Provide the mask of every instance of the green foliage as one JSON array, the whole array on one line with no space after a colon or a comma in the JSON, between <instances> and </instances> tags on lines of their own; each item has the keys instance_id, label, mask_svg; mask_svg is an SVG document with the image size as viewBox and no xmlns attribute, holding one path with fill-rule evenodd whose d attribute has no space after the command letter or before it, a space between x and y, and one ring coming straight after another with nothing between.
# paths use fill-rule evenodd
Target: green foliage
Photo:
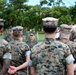
<instances>
[{"instance_id":1,"label":"green foliage","mask_svg":"<svg viewBox=\"0 0 76 75\"><path fill-rule=\"evenodd\" d=\"M27 2L27 0L9 0L10 3L14 5L20 4L24 4L22 3Z\"/></svg>"},{"instance_id":2,"label":"green foliage","mask_svg":"<svg viewBox=\"0 0 76 75\"><path fill-rule=\"evenodd\" d=\"M60 24L65 23L73 22L74 25L76 22L76 5L73 6L68 8L65 6L61 6L61 4L63 4L62 0L56 0L58 1L52 0L42 0L40 1L40 5L30 6L25 3L29 0L9 0L11 2L7 4L7 2L6 2L7 0L0 0L0 18L6 19L5 20L5 28L9 28L11 26L15 26L20 25L24 27L24 28L28 30L33 29L37 31L41 31L42 25L42 18L47 17L54 17L59 19L59 21L58 25L62 25ZM43 7L44 4L51 6L52 7Z\"/></svg>"},{"instance_id":3,"label":"green foliage","mask_svg":"<svg viewBox=\"0 0 76 75\"><path fill-rule=\"evenodd\" d=\"M59 25L62 24L66 24L72 21L71 16L69 15L62 16L64 15L62 15L59 19Z\"/></svg>"},{"instance_id":4,"label":"green foliage","mask_svg":"<svg viewBox=\"0 0 76 75\"><path fill-rule=\"evenodd\" d=\"M41 7L43 4L47 4L48 3L47 0L41 0L40 3Z\"/></svg>"},{"instance_id":5,"label":"green foliage","mask_svg":"<svg viewBox=\"0 0 76 75\"><path fill-rule=\"evenodd\" d=\"M2 11L6 3L6 0L0 0L0 13Z\"/></svg>"},{"instance_id":6,"label":"green foliage","mask_svg":"<svg viewBox=\"0 0 76 75\"><path fill-rule=\"evenodd\" d=\"M76 24L76 5L71 7L70 8L70 14L73 22Z\"/></svg>"},{"instance_id":7,"label":"green foliage","mask_svg":"<svg viewBox=\"0 0 76 75\"><path fill-rule=\"evenodd\" d=\"M6 2L6 0L0 0L0 5L4 5Z\"/></svg>"}]
</instances>

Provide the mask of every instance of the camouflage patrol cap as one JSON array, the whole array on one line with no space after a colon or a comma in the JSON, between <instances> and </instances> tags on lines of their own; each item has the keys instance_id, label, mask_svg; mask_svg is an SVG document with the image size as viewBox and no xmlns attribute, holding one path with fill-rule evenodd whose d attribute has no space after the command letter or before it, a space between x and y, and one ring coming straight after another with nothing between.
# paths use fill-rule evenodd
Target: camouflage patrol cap
<instances>
[{"instance_id":1,"label":"camouflage patrol cap","mask_svg":"<svg viewBox=\"0 0 76 75\"><path fill-rule=\"evenodd\" d=\"M35 33L33 32L31 32L30 35L35 35Z\"/></svg>"},{"instance_id":2,"label":"camouflage patrol cap","mask_svg":"<svg viewBox=\"0 0 76 75\"><path fill-rule=\"evenodd\" d=\"M60 31L67 34L71 33L71 28L72 30L71 26L70 26L66 24L61 24L60 27Z\"/></svg>"},{"instance_id":3,"label":"camouflage patrol cap","mask_svg":"<svg viewBox=\"0 0 76 75\"><path fill-rule=\"evenodd\" d=\"M13 32L13 33L17 34L18 33L22 33L23 29L23 27L21 26L17 26L12 28Z\"/></svg>"},{"instance_id":4,"label":"camouflage patrol cap","mask_svg":"<svg viewBox=\"0 0 76 75\"><path fill-rule=\"evenodd\" d=\"M4 19L0 19L0 26L4 26L4 22L5 20Z\"/></svg>"},{"instance_id":5,"label":"camouflage patrol cap","mask_svg":"<svg viewBox=\"0 0 76 75\"><path fill-rule=\"evenodd\" d=\"M15 26L17 27L13 27L12 30L21 30L19 31L23 30L23 27L22 26Z\"/></svg>"},{"instance_id":6,"label":"camouflage patrol cap","mask_svg":"<svg viewBox=\"0 0 76 75\"><path fill-rule=\"evenodd\" d=\"M53 25L57 26L58 22L58 19L51 17L47 17L42 19L44 27L45 26L52 26L50 25L54 26Z\"/></svg>"}]
</instances>

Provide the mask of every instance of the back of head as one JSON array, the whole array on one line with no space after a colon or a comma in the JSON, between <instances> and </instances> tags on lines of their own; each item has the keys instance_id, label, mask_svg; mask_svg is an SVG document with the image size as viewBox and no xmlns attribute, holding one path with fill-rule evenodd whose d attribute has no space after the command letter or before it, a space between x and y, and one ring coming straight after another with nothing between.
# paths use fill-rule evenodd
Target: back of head
<instances>
[{"instance_id":1,"label":"back of head","mask_svg":"<svg viewBox=\"0 0 76 75\"><path fill-rule=\"evenodd\" d=\"M42 19L43 23L43 28L46 33L52 33L57 29L58 19L51 17L47 17Z\"/></svg>"},{"instance_id":2,"label":"back of head","mask_svg":"<svg viewBox=\"0 0 76 75\"><path fill-rule=\"evenodd\" d=\"M12 28L13 32L13 36L16 37L18 37L23 34L23 27L21 26L17 26Z\"/></svg>"}]
</instances>

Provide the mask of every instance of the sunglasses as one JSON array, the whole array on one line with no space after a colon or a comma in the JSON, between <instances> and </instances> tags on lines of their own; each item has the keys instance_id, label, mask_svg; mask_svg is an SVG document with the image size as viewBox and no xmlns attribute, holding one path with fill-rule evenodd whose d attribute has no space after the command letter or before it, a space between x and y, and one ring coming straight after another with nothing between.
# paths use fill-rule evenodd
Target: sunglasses
<instances>
[{"instance_id":1,"label":"sunglasses","mask_svg":"<svg viewBox=\"0 0 76 75\"><path fill-rule=\"evenodd\" d=\"M33 36L35 35L31 35L29 36Z\"/></svg>"}]
</instances>

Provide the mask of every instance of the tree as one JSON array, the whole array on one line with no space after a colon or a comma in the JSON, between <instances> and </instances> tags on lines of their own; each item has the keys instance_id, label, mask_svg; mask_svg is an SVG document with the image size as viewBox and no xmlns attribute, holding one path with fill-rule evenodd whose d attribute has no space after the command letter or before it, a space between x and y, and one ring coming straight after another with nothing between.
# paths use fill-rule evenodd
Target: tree
<instances>
[{"instance_id":1,"label":"tree","mask_svg":"<svg viewBox=\"0 0 76 75\"><path fill-rule=\"evenodd\" d=\"M40 3L41 6L45 4L46 4L53 7L64 5L63 6L66 4L61 0L56 0L58 1L54 0L41 0Z\"/></svg>"},{"instance_id":2,"label":"tree","mask_svg":"<svg viewBox=\"0 0 76 75\"><path fill-rule=\"evenodd\" d=\"M6 18L5 25L6 23L5 27L15 26L19 25L24 26L25 22L24 24L25 20L25 16L24 15L27 10L31 8L27 5L23 4L26 0L10 0L10 2L7 6L3 12L3 15L2 15L5 20ZM5 16L4 17L4 15L5 15Z\"/></svg>"},{"instance_id":3,"label":"tree","mask_svg":"<svg viewBox=\"0 0 76 75\"><path fill-rule=\"evenodd\" d=\"M0 3L0 18L2 18L6 20L5 23L5 27L7 28L11 26L15 26L20 25L24 27L25 29L30 30L28 29L33 29L33 28L38 31L39 30L41 30L42 26L42 18L49 17L54 17L59 19L59 25L63 23L71 22L76 23L76 18L75 20L76 16L76 4L73 6L68 8L65 6L60 6L65 3L62 2L62 0L42 0L40 1L40 5L31 6L26 4L26 2L29 0L9 0L9 3L7 4L6 0L1 0ZM51 6L52 7L43 7L44 4Z\"/></svg>"},{"instance_id":4,"label":"tree","mask_svg":"<svg viewBox=\"0 0 76 75\"><path fill-rule=\"evenodd\" d=\"M4 4L5 5L7 0L0 0L0 11L4 8Z\"/></svg>"},{"instance_id":5,"label":"tree","mask_svg":"<svg viewBox=\"0 0 76 75\"><path fill-rule=\"evenodd\" d=\"M59 25L64 24L68 24L66 23L72 22L71 16L69 15L65 15L67 16L62 15L59 19Z\"/></svg>"},{"instance_id":6,"label":"tree","mask_svg":"<svg viewBox=\"0 0 76 75\"><path fill-rule=\"evenodd\" d=\"M56 6L60 6L63 5L64 7L65 3L61 0L57 0L56 5Z\"/></svg>"},{"instance_id":7,"label":"tree","mask_svg":"<svg viewBox=\"0 0 76 75\"><path fill-rule=\"evenodd\" d=\"M9 0L9 4L10 3L13 5L21 4L19 5L24 4L22 3L29 1L27 0Z\"/></svg>"},{"instance_id":8,"label":"tree","mask_svg":"<svg viewBox=\"0 0 76 75\"><path fill-rule=\"evenodd\" d=\"M28 30L31 29L35 28L33 29L38 30L41 28L41 6L36 5L36 6L31 7L31 9L26 12L25 15L27 15L25 24L29 25L27 26Z\"/></svg>"},{"instance_id":9,"label":"tree","mask_svg":"<svg viewBox=\"0 0 76 75\"><path fill-rule=\"evenodd\" d=\"M48 3L47 0L41 0L40 3L41 6L43 6L43 5Z\"/></svg>"},{"instance_id":10,"label":"tree","mask_svg":"<svg viewBox=\"0 0 76 75\"><path fill-rule=\"evenodd\" d=\"M71 7L70 8L70 13L73 23L76 24L76 3L75 1L75 5Z\"/></svg>"},{"instance_id":11,"label":"tree","mask_svg":"<svg viewBox=\"0 0 76 75\"><path fill-rule=\"evenodd\" d=\"M6 4L6 0L0 0L0 18L2 18L2 13L4 9Z\"/></svg>"}]
</instances>

